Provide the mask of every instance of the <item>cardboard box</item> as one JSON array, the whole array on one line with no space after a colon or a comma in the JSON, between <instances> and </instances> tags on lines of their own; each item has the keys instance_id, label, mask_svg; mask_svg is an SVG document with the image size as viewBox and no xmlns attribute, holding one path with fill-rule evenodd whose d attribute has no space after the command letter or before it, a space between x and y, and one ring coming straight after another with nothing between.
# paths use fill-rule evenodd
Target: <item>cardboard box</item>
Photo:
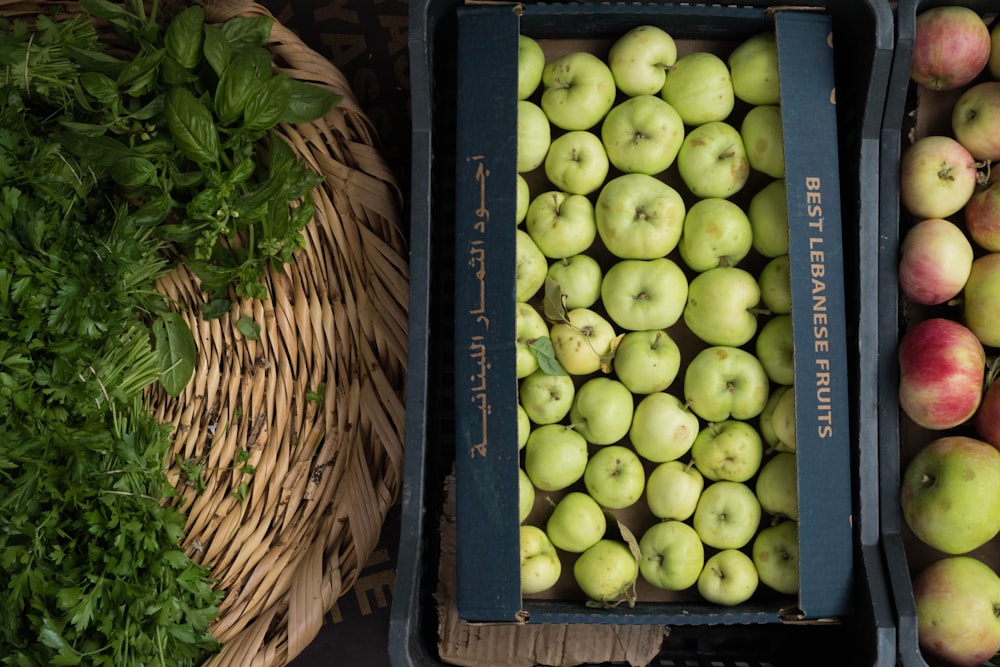
<instances>
[{"instance_id":1,"label":"cardboard box","mask_svg":"<svg viewBox=\"0 0 1000 667\"><path fill-rule=\"evenodd\" d=\"M665 623L670 624L801 622L840 618L852 610L853 561L851 436L846 313L836 101L830 16L786 7L773 12L745 7L598 5L581 12L577 6L491 4L463 6L458 15L458 90L467 91L458 100L456 171L456 433L458 610L461 618L481 622ZM781 84L796 365L795 370L800 566L798 596L781 596L762 586L749 602L730 608L707 603L693 592L670 593L640 584L637 605L605 609L588 608L572 582L573 555L562 552L564 580L547 594L520 595L517 501L517 382L514 371L514 239L517 43L518 30L540 41L552 57L566 51L588 49L604 55L613 38L642 23L661 25L678 41L680 53L710 49L725 57L739 42L761 31L777 32ZM644 501L615 514L638 537L655 519L642 514ZM700 347L681 322L666 330L682 347L686 363ZM750 181L733 199L747 208L749 197L772 179ZM537 494L538 524L560 494ZM739 265L755 273L765 259L750 257ZM683 367L669 393L682 396ZM740 106L728 120L739 127Z\"/></svg>"}]
</instances>

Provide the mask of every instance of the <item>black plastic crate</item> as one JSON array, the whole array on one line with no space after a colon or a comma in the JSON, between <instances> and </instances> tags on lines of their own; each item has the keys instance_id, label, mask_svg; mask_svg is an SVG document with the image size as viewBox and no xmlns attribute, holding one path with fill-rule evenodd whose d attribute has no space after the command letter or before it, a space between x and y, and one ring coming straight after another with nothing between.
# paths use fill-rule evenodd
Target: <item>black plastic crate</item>
<instances>
[{"instance_id":1,"label":"black plastic crate","mask_svg":"<svg viewBox=\"0 0 1000 667\"><path fill-rule=\"evenodd\" d=\"M832 14L838 42L850 46L836 50L838 127L841 139L841 198L844 205L844 259L848 270L848 334L859 352L851 365L852 412L855 483L855 545L857 613L835 626L690 626L673 628L654 665L891 665L895 663L895 626L884 578L878 516L879 500L876 418L876 302L861 298L861 287L878 280L874 254L878 241L880 127L893 47L892 17L887 2L848 0L825 3L813 1L798 4L827 9ZM390 654L394 665L438 665L436 599L439 519L444 499L443 482L454 462L453 294L454 282L454 200L451 181L454 175L455 43L457 0L426 0L410 4L410 45L413 132L411 190L411 310L407 436L401 538L390 631ZM749 6L770 7L771 2L749 2Z\"/></svg>"}]
</instances>

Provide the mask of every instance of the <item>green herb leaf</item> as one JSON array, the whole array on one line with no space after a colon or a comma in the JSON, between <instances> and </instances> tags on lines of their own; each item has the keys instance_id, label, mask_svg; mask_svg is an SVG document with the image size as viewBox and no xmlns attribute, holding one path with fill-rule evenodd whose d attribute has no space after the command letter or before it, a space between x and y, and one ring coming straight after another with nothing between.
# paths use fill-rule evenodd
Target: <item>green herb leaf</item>
<instances>
[{"instance_id":1,"label":"green herb leaf","mask_svg":"<svg viewBox=\"0 0 1000 667\"><path fill-rule=\"evenodd\" d=\"M211 24L204 24L203 29L204 36L203 53L205 58L216 75L220 77L232 58L232 49L229 42L220 28Z\"/></svg>"},{"instance_id":2,"label":"green herb leaf","mask_svg":"<svg viewBox=\"0 0 1000 667\"><path fill-rule=\"evenodd\" d=\"M179 396L192 377L196 359L196 345L191 331L183 317L174 312L164 312L153 324L153 332L155 339L155 350L160 364L161 372L160 383L171 396Z\"/></svg>"},{"instance_id":3,"label":"green herb leaf","mask_svg":"<svg viewBox=\"0 0 1000 667\"><path fill-rule=\"evenodd\" d=\"M205 17L203 8L198 5L193 5L178 13L168 26L165 33L164 42L167 52L171 56L183 67L190 70L195 68L201 60L202 32Z\"/></svg>"},{"instance_id":4,"label":"green herb leaf","mask_svg":"<svg viewBox=\"0 0 1000 667\"><path fill-rule=\"evenodd\" d=\"M211 113L187 88L175 87L167 93L165 111L168 128L176 143L179 150L188 158L201 165L212 165L218 162L220 154L220 148L218 131Z\"/></svg>"},{"instance_id":5,"label":"green herb leaf","mask_svg":"<svg viewBox=\"0 0 1000 667\"><path fill-rule=\"evenodd\" d=\"M223 33L235 52L248 47L263 47L269 39L274 22L273 18L269 16L256 16L254 17L235 17L225 22L222 27Z\"/></svg>"},{"instance_id":6,"label":"green herb leaf","mask_svg":"<svg viewBox=\"0 0 1000 667\"><path fill-rule=\"evenodd\" d=\"M251 130L267 130L272 128L287 111L291 97L291 85L289 77L283 73L274 76L269 79L258 93L250 97L244 109L244 125Z\"/></svg>"},{"instance_id":7,"label":"green herb leaf","mask_svg":"<svg viewBox=\"0 0 1000 667\"><path fill-rule=\"evenodd\" d=\"M241 316L237 321L237 328L244 337L250 340L258 340L260 335L260 325L251 318L247 316Z\"/></svg>"},{"instance_id":8,"label":"green herb leaf","mask_svg":"<svg viewBox=\"0 0 1000 667\"><path fill-rule=\"evenodd\" d=\"M323 117L343 99L341 95L315 85L299 80L292 80L290 86L291 95L286 109L280 120L291 124L309 122Z\"/></svg>"}]
</instances>

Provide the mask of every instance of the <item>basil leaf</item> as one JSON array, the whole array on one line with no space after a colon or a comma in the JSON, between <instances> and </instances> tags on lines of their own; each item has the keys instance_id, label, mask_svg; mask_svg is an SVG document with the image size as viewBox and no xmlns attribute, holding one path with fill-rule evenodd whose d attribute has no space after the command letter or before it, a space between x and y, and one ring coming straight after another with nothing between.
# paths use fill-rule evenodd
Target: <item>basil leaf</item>
<instances>
[{"instance_id":1,"label":"basil leaf","mask_svg":"<svg viewBox=\"0 0 1000 667\"><path fill-rule=\"evenodd\" d=\"M118 95L118 88L116 82L108 76L97 72L84 72L80 77L80 82L86 92L97 100L105 104L117 99Z\"/></svg>"},{"instance_id":2,"label":"basil leaf","mask_svg":"<svg viewBox=\"0 0 1000 667\"><path fill-rule=\"evenodd\" d=\"M236 321L237 328L244 337L250 340L258 340L260 336L261 326L251 318L247 316L242 316Z\"/></svg>"},{"instance_id":3,"label":"basil leaf","mask_svg":"<svg viewBox=\"0 0 1000 667\"><path fill-rule=\"evenodd\" d=\"M203 320L210 321L219 318L228 313L232 305L230 300L226 299L213 299L202 306L201 313Z\"/></svg>"},{"instance_id":4,"label":"basil leaf","mask_svg":"<svg viewBox=\"0 0 1000 667\"><path fill-rule=\"evenodd\" d=\"M237 53L223 72L216 89L214 100L215 110L221 124L228 125L241 118L250 99L260 94L262 83L271 77L271 60L268 54L258 49Z\"/></svg>"},{"instance_id":5,"label":"basil leaf","mask_svg":"<svg viewBox=\"0 0 1000 667\"><path fill-rule=\"evenodd\" d=\"M203 53L205 58L217 76L221 75L231 60L232 52L231 46L220 28L211 24L205 24L203 28L204 37Z\"/></svg>"},{"instance_id":6,"label":"basil leaf","mask_svg":"<svg viewBox=\"0 0 1000 667\"><path fill-rule=\"evenodd\" d=\"M299 80L291 80L290 99L285 111L280 120L287 123L303 123L312 121L323 117L342 100L344 96L312 84Z\"/></svg>"},{"instance_id":7,"label":"basil leaf","mask_svg":"<svg viewBox=\"0 0 1000 667\"><path fill-rule=\"evenodd\" d=\"M186 88L174 87L166 95L165 114L168 128L179 150L188 158L201 165L211 165L217 163L220 153L219 137L217 127L210 111Z\"/></svg>"},{"instance_id":8,"label":"basil leaf","mask_svg":"<svg viewBox=\"0 0 1000 667\"><path fill-rule=\"evenodd\" d=\"M282 73L270 78L259 93L252 96L247 102L244 112L244 124L247 129L254 130L267 130L273 127L287 110L291 95L290 77Z\"/></svg>"},{"instance_id":9,"label":"basil leaf","mask_svg":"<svg viewBox=\"0 0 1000 667\"><path fill-rule=\"evenodd\" d=\"M174 203L168 193L151 198L130 216L137 226L153 226L158 225L163 222L173 209Z\"/></svg>"},{"instance_id":10,"label":"basil leaf","mask_svg":"<svg viewBox=\"0 0 1000 667\"><path fill-rule=\"evenodd\" d=\"M166 392L173 396L179 396L193 375L196 357L196 346L192 332L181 315L173 312L164 312L152 325L155 341L155 350L161 369L160 381Z\"/></svg>"},{"instance_id":11,"label":"basil leaf","mask_svg":"<svg viewBox=\"0 0 1000 667\"><path fill-rule=\"evenodd\" d=\"M120 88L126 89L130 95L137 96L147 92L156 80L159 67L166 53L164 49L158 49L148 54L139 56L124 66L118 76L117 83Z\"/></svg>"},{"instance_id":12,"label":"basil leaf","mask_svg":"<svg viewBox=\"0 0 1000 667\"><path fill-rule=\"evenodd\" d=\"M168 53L183 67L190 70L197 66L201 58L202 32L205 17L203 8L198 5L193 5L178 13L167 27L164 38L164 44Z\"/></svg>"},{"instance_id":13,"label":"basil leaf","mask_svg":"<svg viewBox=\"0 0 1000 667\"><path fill-rule=\"evenodd\" d=\"M268 16L256 16L254 17L239 17L231 18L222 25L222 32L235 52L248 47L263 47L269 39L274 19Z\"/></svg>"},{"instance_id":14,"label":"basil leaf","mask_svg":"<svg viewBox=\"0 0 1000 667\"><path fill-rule=\"evenodd\" d=\"M107 0L81 0L80 5L86 12L96 17L108 20L123 19L129 19L133 17L122 7Z\"/></svg>"},{"instance_id":15,"label":"basil leaf","mask_svg":"<svg viewBox=\"0 0 1000 667\"><path fill-rule=\"evenodd\" d=\"M136 187L153 181L156 177L156 169L152 162L145 158L132 156L122 159L114 163L111 167L111 176L118 183L127 187Z\"/></svg>"}]
</instances>

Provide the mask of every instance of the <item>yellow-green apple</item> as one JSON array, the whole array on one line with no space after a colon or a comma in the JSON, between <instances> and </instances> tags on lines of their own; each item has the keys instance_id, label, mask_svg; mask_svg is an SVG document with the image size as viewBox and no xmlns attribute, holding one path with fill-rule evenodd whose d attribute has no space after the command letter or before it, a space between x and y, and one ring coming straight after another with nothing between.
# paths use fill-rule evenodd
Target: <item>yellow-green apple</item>
<instances>
[{"instance_id":1,"label":"yellow-green apple","mask_svg":"<svg viewBox=\"0 0 1000 667\"><path fill-rule=\"evenodd\" d=\"M692 464L677 460L660 463L650 473L647 480L645 493L648 508L653 515L659 519L685 521L693 515L704 486L704 477Z\"/></svg>"},{"instance_id":2,"label":"yellow-green apple","mask_svg":"<svg viewBox=\"0 0 1000 667\"><path fill-rule=\"evenodd\" d=\"M762 439L758 431L749 422L729 419L718 422L711 422L700 430L690 450L693 463L706 479L713 482L723 480L739 482L746 482L756 475L760 467L764 452Z\"/></svg>"},{"instance_id":3,"label":"yellow-green apple","mask_svg":"<svg viewBox=\"0 0 1000 667\"><path fill-rule=\"evenodd\" d=\"M517 405L517 435L518 451L522 450L525 446L532 427L530 419L527 412L519 401Z\"/></svg>"},{"instance_id":4,"label":"yellow-green apple","mask_svg":"<svg viewBox=\"0 0 1000 667\"><path fill-rule=\"evenodd\" d=\"M757 570L760 582L780 593L791 595L799 592L799 565L798 524L794 521L787 520L763 528L756 537L751 548L752 559Z\"/></svg>"},{"instance_id":5,"label":"yellow-green apple","mask_svg":"<svg viewBox=\"0 0 1000 667\"><path fill-rule=\"evenodd\" d=\"M760 271L757 278L761 291L761 300L766 309L773 314L778 315L791 314L791 296L789 255L785 254L770 258Z\"/></svg>"},{"instance_id":6,"label":"yellow-green apple","mask_svg":"<svg viewBox=\"0 0 1000 667\"><path fill-rule=\"evenodd\" d=\"M735 266L746 257L752 247L753 232L747 215L739 205L727 199L715 198L705 198L697 201L689 207L684 219L682 233L678 246L679 253L686 266L693 271L701 272L720 266Z\"/></svg>"},{"instance_id":7,"label":"yellow-green apple","mask_svg":"<svg viewBox=\"0 0 1000 667\"><path fill-rule=\"evenodd\" d=\"M753 233L752 247L766 258L773 258L788 254L788 240L789 236L786 195L786 183L784 179L776 179L768 183L753 195L747 208L747 213Z\"/></svg>"},{"instance_id":8,"label":"yellow-green apple","mask_svg":"<svg viewBox=\"0 0 1000 667\"><path fill-rule=\"evenodd\" d=\"M919 221L906 231L900 247L900 255L898 267L898 278L900 290L909 299L919 304L934 305L945 303L959 295L964 287L971 271L974 254L972 245L960 227L951 221L937 218L932 218Z\"/></svg>"},{"instance_id":9,"label":"yellow-green apple","mask_svg":"<svg viewBox=\"0 0 1000 667\"><path fill-rule=\"evenodd\" d=\"M933 317L921 321L906 330L898 344L899 382L899 403L904 413L916 424L930 430L945 430L961 425L972 417L979 405L985 374L986 357L983 345L973 331L958 321L941 317Z\"/></svg>"},{"instance_id":10,"label":"yellow-green apple","mask_svg":"<svg viewBox=\"0 0 1000 667\"><path fill-rule=\"evenodd\" d=\"M561 562L555 548L541 528L531 525L520 525L520 568L521 588L522 594L534 594L542 592L554 586L561 574Z\"/></svg>"},{"instance_id":11,"label":"yellow-green apple","mask_svg":"<svg viewBox=\"0 0 1000 667\"><path fill-rule=\"evenodd\" d=\"M525 218L525 229L532 238L539 249L547 258L558 259L582 253L590 248L597 235L594 207L590 199L582 195L577 195L555 190L550 190L539 194L532 199Z\"/></svg>"},{"instance_id":12,"label":"yellow-green apple","mask_svg":"<svg viewBox=\"0 0 1000 667\"><path fill-rule=\"evenodd\" d=\"M774 443L769 443L774 451L793 453L797 452L796 405L796 397L793 385L786 385L782 387L785 391L775 390L774 394L780 391L773 404L773 408L768 415L769 426L774 439Z\"/></svg>"},{"instance_id":13,"label":"yellow-green apple","mask_svg":"<svg viewBox=\"0 0 1000 667\"><path fill-rule=\"evenodd\" d=\"M711 121L691 129L686 135L676 158L677 167L681 179L696 198L727 198L739 192L747 182L750 174L750 165L740 133L734 126L724 121Z\"/></svg>"},{"instance_id":14,"label":"yellow-green apple","mask_svg":"<svg viewBox=\"0 0 1000 667\"><path fill-rule=\"evenodd\" d=\"M713 121L723 121L727 119L735 107L735 96L728 66L719 56L708 51L696 51L683 56L676 61L673 68L668 71L660 94L662 98L673 106L680 115L685 124L692 127Z\"/></svg>"},{"instance_id":15,"label":"yellow-green apple","mask_svg":"<svg viewBox=\"0 0 1000 667\"><path fill-rule=\"evenodd\" d=\"M775 315L765 322L761 327L754 342L756 355L773 383L783 385L790 385L794 383L794 360L795 348L793 334L792 319L790 315Z\"/></svg>"},{"instance_id":16,"label":"yellow-green apple","mask_svg":"<svg viewBox=\"0 0 1000 667\"><path fill-rule=\"evenodd\" d=\"M537 309L533 305L518 302L516 306L515 315L515 369L517 379L522 379L539 369L539 362L531 346L539 339L548 336L549 331L548 325Z\"/></svg>"},{"instance_id":17,"label":"yellow-green apple","mask_svg":"<svg viewBox=\"0 0 1000 667\"><path fill-rule=\"evenodd\" d=\"M567 488L581 479L587 466L588 458L588 449L586 441L581 435L571 428L560 424L548 424L535 427L529 436L524 453L524 469L535 487L542 491L557 491Z\"/></svg>"},{"instance_id":18,"label":"yellow-green apple","mask_svg":"<svg viewBox=\"0 0 1000 667\"><path fill-rule=\"evenodd\" d=\"M548 277L557 283L561 294L564 298L564 306L569 310L580 308L589 308L596 303L600 296L600 287L603 276L603 270L599 262L588 254L577 254L552 261L548 269Z\"/></svg>"},{"instance_id":19,"label":"yellow-green apple","mask_svg":"<svg viewBox=\"0 0 1000 667\"><path fill-rule=\"evenodd\" d=\"M562 55L548 62L543 69L542 78L543 91L540 100L541 106L552 124L564 130L586 130L598 124L612 107L616 98L617 90L614 78L608 65L599 57L586 51L573 51Z\"/></svg>"},{"instance_id":20,"label":"yellow-green apple","mask_svg":"<svg viewBox=\"0 0 1000 667\"><path fill-rule=\"evenodd\" d=\"M687 404L693 412L706 421L722 421L730 418L741 419L751 419L759 415L767 402L769 394L769 380L759 360L752 354L740 348L725 346L710 346L700 351L690 360L684 374L684 395Z\"/></svg>"},{"instance_id":21,"label":"yellow-green apple","mask_svg":"<svg viewBox=\"0 0 1000 667\"><path fill-rule=\"evenodd\" d=\"M972 9L954 4L926 9L917 13L910 68L910 79L933 90L950 90L962 87L971 82L984 70L990 58L991 42L989 31L983 19Z\"/></svg>"},{"instance_id":22,"label":"yellow-green apple","mask_svg":"<svg viewBox=\"0 0 1000 667\"><path fill-rule=\"evenodd\" d=\"M588 195L596 191L605 183L610 167L608 157L600 138L594 133L584 130L577 130L564 133L552 140L543 164L545 174L548 179L557 189L573 194Z\"/></svg>"},{"instance_id":23,"label":"yellow-green apple","mask_svg":"<svg viewBox=\"0 0 1000 667\"><path fill-rule=\"evenodd\" d=\"M1000 281L1000 253L988 253L974 260L970 273L963 291L963 308L965 324L979 339L985 346L994 347L1000 346Z\"/></svg>"},{"instance_id":24,"label":"yellow-green apple","mask_svg":"<svg viewBox=\"0 0 1000 667\"><path fill-rule=\"evenodd\" d=\"M795 454L784 452L777 452L762 465L755 483L754 489L763 511L772 516L796 520L798 519L797 467L797 460Z\"/></svg>"},{"instance_id":25,"label":"yellow-green apple","mask_svg":"<svg viewBox=\"0 0 1000 667\"><path fill-rule=\"evenodd\" d=\"M529 302L541 288L546 278L548 267L548 261L527 232L518 227L515 231L515 296L517 302Z\"/></svg>"},{"instance_id":26,"label":"yellow-green apple","mask_svg":"<svg viewBox=\"0 0 1000 667\"><path fill-rule=\"evenodd\" d=\"M615 351L613 362L613 370L620 381L634 394L645 395L664 391L673 383L679 372L681 364L681 353L678 345L665 329L630 331L622 336Z\"/></svg>"},{"instance_id":27,"label":"yellow-green apple","mask_svg":"<svg viewBox=\"0 0 1000 667\"><path fill-rule=\"evenodd\" d=\"M734 606L744 603L752 597L759 585L759 576L751 557L738 549L727 549L717 552L708 558L697 583L698 594L708 602L724 606Z\"/></svg>"},{"instance_id":28,"label":"yellow-green apple","mask_svg":"<svg viewBox=\"0 0 1000 667\"><path fill-rule=\"evenodd\" d=\"M1000 140L995 129L1000 121L1000 81L985 81L971 86L963 91L955 102L952 111L951 122L954 137L979 161L995 161L1000 159Z\"/></svg>"},{"instance_id":29,"label":"yellow-green apple","mask_svg":"<svg viewBox=\"0 0 1000 667\"><path fill-rule=\"evenodd\" d=\"M1000 31L995 24L990 30L991 40L991 45L990 54L987 65L987 68L993 79L1000 79Z\"/></svg>"},{"instance_id":30,"label":"yellow-green apple","mask_svg":"<svg viewBox=\"0 0 1000 667\"><path fill-rule=\"evenodd\" d=\"M968 150L952 137L943 135L928 135L918 139L905 150L901 158L899 178L900 197L905 208L911 215L920 218L947 218L961 210L974 194L978 179L978 163Z\"/></svg>"},{"instance_id":31,"label":"yellow-green apple","mask_svg":"<svg viewBox=\"0 0 1000 667\"><path fill-rule=\"evenodd\" d=\"M674 66L677 59L677 46L671 35L661 28L648 24L634 27L623 34L613 42L608 52L607 61L617 86L626 97L655 94L662 90L667 72Z\"/></svg>"},{"instance_id":32,"label":"yellow-green apple","mask_svg":"<svg viewBox=\"0 0 1000 667\"><path fill-rule=\"evenodd\" d=\"M776 449L782 444L775 431L773 417L776 407L784 394L792 390L792 386L781 385L774 388L770 393L764 408L759 416L758 424L761 435L765 443L772 449ZM794 422L793 420L791 432L794 434ZM791 413L794 419L794 402ZM787 409L783 407L783 412ZM794 397L790 400L794 401ZM779 418L783 415L779 414Z\"/></svg>"},{"instance_id":33,"label":"yellow-green apple","mask_svg":"<svg viewBox=\"0 0 1000 667\"><path fill-rule=\"evenodd\" d=\"M607 182L600 190L595 206L597 231L607 250L616 257L622 259L652 259L666 256L676 247L682 232L686 209L684 201L679 192L662 180L648 174L630 173L620 175Z\"/></svg>"},{"instance_id":34,"label":"yellow-green apple","mask_svg":"<svg viewBox=\"0 0 1000 667\"><path fill-rule=\"evenodd\" d=\"M635 583L639 573L638 561L628 546L623 542L614 539L604 538L581 554L576 560L573 567L574 578L581 590L589 599L600 602L611 602L625 596Z\"/></svg>"},{"instance_id":35,"label":"yellow-green apple","mask_svg":"<svg viewBox=\"0 0 1000 667\"><path fill-rule=\"evenodd\" d=\"M668 257L648 260L623 259L616 262L606 270L601 287L601 301L610 319L621 329L633 331L667 329L679 320L683 312L688 290L687 278L682 269Z\"/></svg>"},{"instance_id":36,"label":"yellow-green apple","mask_svg":"<svg viewBox=\"0 0 1000 667\"><path fill-rule=\"evenodd\" d=\"M516 176L515 220L517 225L524 221L531 199L530 188L528 183L523 174L519 173Z\"/></svg>"},{"instance_id":37,"label":"yellow-green apple","mask_svg":"<svg viewBox=\"0 0 1000 667\"><path fill-rule=\"evenodd\" d=\"M963 209L964 219L964 227L969 236L976 245L988 252L1000 252L1000 183L992 183L987 187L978 189Z\"/></svg>"},{"instance_id":38,"label":"yellow-green apple","mask_svg":"<svg viewBox=\"0 0 1000 667\"><path fill-rule=\"evenodd\" d=\"M517 107L517 154L516 161L518 173L525 173L535 170L543 164L551 142L551 130L549 121L542 109L536 104L527 100L519 100Z\"/></svg>"},{"instance_id":39,"label":"yellow-green apple","mask_svg":"<svg viewBox=\"0 0 1000 667\"><path fill-rule=\"evenodd\" d=\"M684 136L684 125L680 116L671 105L656 95L641 95L627 98L613 107L605 117L601 125L601 138L611 164L622 172L655 175L666 171L673 163Z\"/></svg>"},{"instance_id":40,"label":"yellow-green apple","mask_svg":"<svg viewBox=\"0 0 1000 667\"><path fill-rule=\"evenodd\" d=\"M577 389L569 416L571 425L590 443L597 445L608 445L618 442L628 434L634 409L634 401L632 393L619 380L606 376L597 376L587 380Z\"/></svg>"},{"instance_id":41,"label":"yellow-green apple","mask_svg":"<svg viewBox=\"0 0 1000 667\"><path fill-rule=\"evenodd\" d=\"M739 347L751 340L757 331L756 309L760 301L760 288L753 274L742 268L730 266L721 266L696 274L689 283L687 299L683 313L684 321L692 333L707 344Z\"/></svg>"},{"instance_id":42,"label":"yellow-green apple","mask_svg":"<svg viewBox=\"0 0 1000 667\"><path fill-rule=\"evenodd\" d=\"M614 326L606 318L596 311L588 308L578 308L568 311L566 321L559 321L550 326L550 336L557 360L570 375L587 375L600 370L612 353L612 345L617 336Z\"/></svg>"},{"instance_id":43,"label":"yellow-green apple","mask_svg":"<svg viewBox=\"0 0 1000 667\"><path fill-rule=\"evenodd\" d=\"M746 39L734 48L727 60L730 70L735 96L750 105L775 105L780 103L780 87L776 33L771 31L756 34Z\"/></svg>"},{"instance_id":44,"label":"yellow-green apple","mask_svg":"<svg viewBox=\"0 0 1000 667\"><path fill-rule=\"evenodd\" d=\"M519 472L518 476L519 480L518 486L519 492L519 523L523 524L530 514L533 508L535 499L535 489L533 484L523 468L519 468Z\"/></svg>"},{"instance_id":45,"label":"yellow-green apple","mask_svg":"<svg viewBox=\"0 0 1000 667\"><path fill-rule=\"evenodd\" d=\"M905 521L915 536L926 544L944 553L955 555L967 553L987 543L1000 532L1000 451L984 441L961 435L945 435L922 446L905 467L900 486L900 502Z\"/></svg>"},{"instance_id":46,"label":"yellow-green apple","mask_svg":"<svg viewBox=\"0 0 1000 667\"><path fill-rule=\"evenodd\" d=\"M558 548L571 553L582 553L595 544L604 537L607 527L607 522L603 508L588 494L578 491L570 491L557 502L547 520L545 529L552 544Z\"/></svg>"},{"instance_id":47,"label":"yellow-green apple","mask_svg":"<svg viewBox=\"0 0 1000 667\"><path fill-rule=\"evenodd\" d=\"M539 368L521 380L518 391L519 405L523 408L530 422L538 425L558 423L569 413L575 394L575 383L570 375L552 375Z\"/></svg>"},{"instance_id":48,"label":"yellow-green apple","mask_svg":"<svg viewBox=\"0 0 1000 667\"><path fill-rule=\"evenodd\" d=\"M639 549L641 556L639 563L640 572L645 580L657 588L672 591L683 591L695 585L704 566L705 556L705 549L696 531L689 525L680 521L669 520L655 523L649 526L642 535L639 541Z\"/></svg>"},{"instance_id":49,"label":"yellow-green apple","mask_svg":"<svg viewBox=\"0 0 1000 667\"><path fill-rule=\"evenodd\" d=\"M631 448L621 445L608 445L598 449L587 462L583 477L586 490L602 507L614 510L630 507L642 498L645 485L645 473L642 461Z\"/></svg>"},{"instance_id":50,"label":"yellow-green apple","mask_svg":"<svg viewBox=\"0 0 1000 667\"><path fill-rule=\"evenodd\" d=\"M520 34L518 44L518 100L525 100L532 96L541 84L542 74L545 64L545 55L539 43L528 35Z\"/></svg>"},{"instance_id":51,"label":"yellow-green apple","mask_svg":"<svg viewBox=\"0 0 1000 667\"><path fill-rule=\"evenodd\" d=\"M721 549L739 549L749 544L758 531L762 515L761 507L752 489L745 483L726 480L721 480L709 484L702 493L692 519L692 524L706 546Z\"/></svg>"},{"instance_id":52,"label":"yellow-green apple","mask_svg":"<svg viewBox=\"0 0 1000 667\"><path fill-rule=\"evenodd\" d=\"M917 623L917 635L920 648L929 657L955 667L975 667L988 663L1000 650L1000 579L992 568L981 560L970 556L945 556L924 566L913 578L912 587Z\"/></svg>"},{"instance_id":53,"label":"yellow-green apple","mask_svg":"<svg viewBox=\"0 0 1000 667\"><path fill-rule=\"evenodd\" d=\"M700 430L698 418L674 395L663 392L657 392L644 396L635 406L629 431L629 439L633 448L643 458L656 464L679 459L689 452Z\"/></svg>"},{"instance_id":54,"label":"yellow-green apple","mask_svg":"<svg viewBox=\"0 0 1000 667\"><path fill-rule=\"evenodd\" d=\"M773 178L784 178L785 173L782 118L781 109L778 105L757 105L748 110L740 126L740 132L751 168L761 172Z\"/></svg>"}]
</instances>

